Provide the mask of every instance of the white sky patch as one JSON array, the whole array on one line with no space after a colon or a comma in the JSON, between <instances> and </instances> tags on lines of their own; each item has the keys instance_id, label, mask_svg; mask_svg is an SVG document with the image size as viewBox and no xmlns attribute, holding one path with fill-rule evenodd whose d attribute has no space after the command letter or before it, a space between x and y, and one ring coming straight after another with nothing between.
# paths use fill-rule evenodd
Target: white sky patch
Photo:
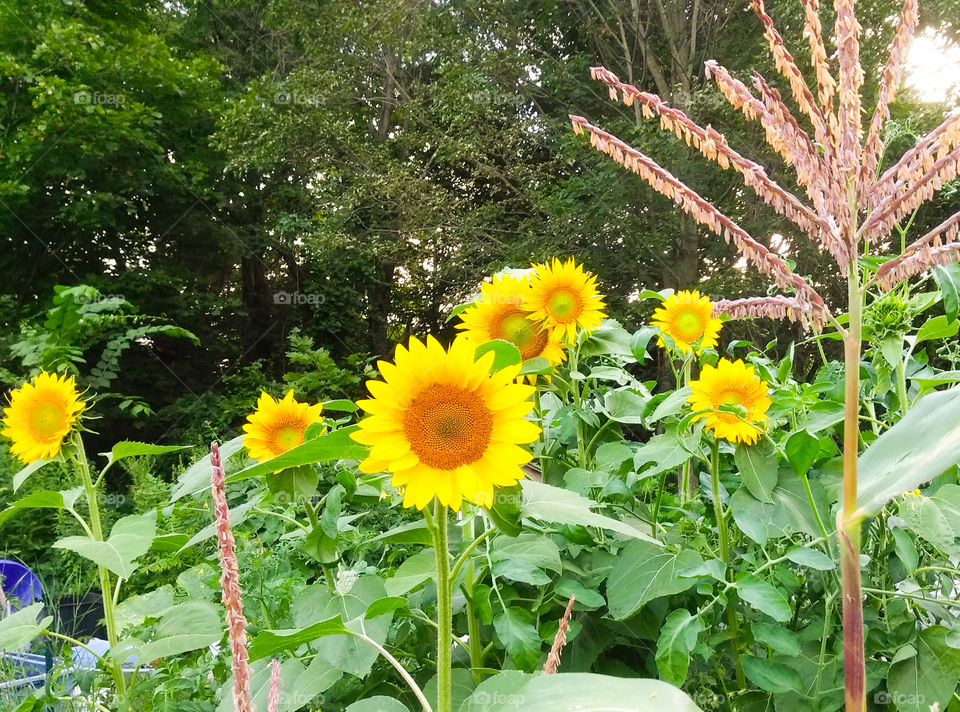
<instances>
[{"instance_id":1,"label":"white sky patch","mask_svg":"<svg viewBox=\"0 0 960 712\"><path fill-rule=\"evenodd\" d=\"M906 86L916 92L922 102L943 103L960 95L960 47L950 39L937 33L933 28L928 28L914 39L905 66Z\"/></svg>"}]
</instances>

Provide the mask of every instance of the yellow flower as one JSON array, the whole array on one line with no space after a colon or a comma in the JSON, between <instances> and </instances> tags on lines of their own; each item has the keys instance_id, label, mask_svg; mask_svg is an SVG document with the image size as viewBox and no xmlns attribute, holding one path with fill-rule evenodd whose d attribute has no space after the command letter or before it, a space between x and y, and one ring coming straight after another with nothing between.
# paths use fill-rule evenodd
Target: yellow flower
<instances>
[{"instance_id":1,"label":"yellow flower","mask_svg":"<svg viewBox=\"0 0 960 712\"><path fill-rule=\"evenodd\" d=\"M9 407L4 408L4 429L0 433L13 441L11 452L27 465L40 459L52 458L59 453L68 434L86 405L79 397L74 378L43 372L11 394Z\"/></svg>"},{"instance_id":2,"label":"yellow flower","mask_svg":"<svg viewBox=\"0 0 960 712\"><path fill-rule=\"evenodd\" d=\"M902 496L905 498L908 497L915 497L917 498L922 497L922 492L918 489L905 492Z\"/></svg>"},{"instance_id":3,"label":"yellow flower","mask_svg":"<svg viewBox=\"0 0 960 712\"><path fill-rule=\"evenodd\" d=\"M431 336L423 342L411 337L408 348L398 345L393 363L381 361L377 364L384 381L368 381L367 386L373 398L357 402L370 416L361 421L352 439L371 447L369 456L359 465L362 473L392 472L392 486L404 488L404 506L422 509L435 497L444 505L459 511L464 498L485 507L493 504L493 486L510 486L523 478L522 466L533 458L521 445L537 440L541 429L525 418L534 405L528 400L535 388L513 382L521 367L514 365L490 375L494 355L491 351L475 361L475 342L461 335L447 351Z\"/></svg>"},{"instance_id":4,"label":"yellow flower","mask_svg":"<svg viewBox=\"0 0 960 712\"><path fill-rule=\"evenodd\" d=\"M605 303L596 288L596 276L583 271L583 265L576 265L572 257L563 263L555 257L551 263L535 265L530 295L520 309L530 313L535 321L540 322L558 338L571 343L575 342L577 326L588 332L596 328L606 316L603 310Z\"/></svg>"},{"instance_id":5,"label":"yellow flower","mask_svg":"<svg viewBox=\"0 0 960 712\"><path fill-rule=\"evenodd\" d=\"M766 413L772 403L767 393L768 385L755 374L753 367L738 360L732 362L722 358L716 367L705 365L699 378L690 383L691 391L688 401L695 412L709 410L714 412L700 414L693 420L706 419L706 428L713 431L715 436L732 442L755 443L762 431L758 425L766 421ZM746 414L741 418L736 414L717 410L723 405L744 407Z\"/></svg>"},{"instance_id":6,"label":"yellow flower","mask_svg":"<svg viewBox=\"0 0 960 712\"><path fill-rule=\"evenodd\" d=\"M652 316L652 323L673 340L674 344L681 352L686 353L693 349L697 354L703 349L715 347L722 322L712 316L712 303L708 297L700 295L699 291L679 291L668 297ZM666 346L662 338L657 343L662 347Z\"/></svg>"},{"instance_id":7,"label":"yellow flower","mask_svg":"<svg viewBox=\"0 0 960 712\"><path fill-rule=\"evenodd\" d=\"M465 330L464 335L479 344L498 339L508 341L518 348L524 361L538 357L546 358L552 366L561 363L565 357L562 344L551 331L542 328L521 308L531 293L531 281L510 275L495 275L492 282L481 284L481 298L460 314L461 323L456 328Z\"/></svg>"},{"instance_id":8,"label":"yellow flower","mask_svg":"<svg viewBox=\"0 0 960 712\"><path fill-rule=\"evenodd\" d=\"M247 433L244 439L244 445L249 451L251 457L261 462L271 459L303 443L306 430L312 424L321 420L322 404L310 405L296 401L291 389L282 400L276 400L263 391L259 398L256 411L248 417L243 429Z\"/></svg>"}]
</instances>

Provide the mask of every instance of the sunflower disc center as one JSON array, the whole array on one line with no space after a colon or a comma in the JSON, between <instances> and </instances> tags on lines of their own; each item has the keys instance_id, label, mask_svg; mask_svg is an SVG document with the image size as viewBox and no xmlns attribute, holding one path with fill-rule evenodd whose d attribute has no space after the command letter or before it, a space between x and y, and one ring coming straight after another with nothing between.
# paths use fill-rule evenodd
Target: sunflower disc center
<instances>
[{"instance_id":1,"label":"sunflower disc center","mask_svg":"<svg viewBox=\"0 0 960 712\"><path fill-rule=\"evenodd\" d=\"M54 403L47 402L39 404L34 410L31 419L31 426L33 431L40 439L47 440L56 437L65 425L65 414L63 408Z\"/></svg>"},{"instance_id":2,"label":"sunflower disc center","mask_svg":"<svg viewBox=\"0 0 960 712\"><path fill-rule=\"evenodd\" d=\"M742 399L740 394L734 391L726 391L721 395L720 404L723 405L728 405L737 406L742 405Z\"/></svg>"},{"instance_id":3,"label":"sunflower disc center","mask_svg":"<svg viewBox=\"0 0 960 712\"><path fill-rule=\"evenodd\" d=\"M675 320L675 325L678 332L686 341L693 341L701 337L704 331L705 325L701 316L695 312L687 310L678 314Z\"/></svg>"},{"instance_id":4,"label":"sunflower disc center","mask_svg":"<svg viewBox=\"0 0 960 712\"><path fill-rule=\"evenodd\" d=\"M557 320L564 322L574 320L579 314L581 310L581 303L579 297L574 293L565 289L561 289L552 293L549 298L547 304L552 317Z\"/></svg>"},{"instance_id":5,"label":"sunflower disc center","mask_svg":"<svg viewBox=\"0 0 960 712\"><path fill-rule=\"evenodd\" d=\"M548 341L548 334L539 328L522 312L516 310L508 313L501 318L498 331L498 336L512 343L520 350L522 358L526 360L539 356Z\"/></svg>"},{"instance_id":6,"label":"sunflower disc center","mask_svg":"<svg viewBox=\"0 0 960 712\"><path fill-rule=\"evenodd\" d=\"M411 449L424 464L442 470L450 470L476 461L482 457L490 440L493 422L491 413L476 393L459 387L434 383L413 399L404 417L404 432L411 445Z\"/></svg>"},{"instance_id":7,"label":"sunflower disc center","mask_svg":"<svg viewBox=\"0 0 960 712\"><path fill-rule=\"evenodd\" d=\"M299 445L303 442L304 433L298 428L291 426L286 426L278 429L275 436L275 442L279 451L284 452Z\"/></svg>"}]
</instances>

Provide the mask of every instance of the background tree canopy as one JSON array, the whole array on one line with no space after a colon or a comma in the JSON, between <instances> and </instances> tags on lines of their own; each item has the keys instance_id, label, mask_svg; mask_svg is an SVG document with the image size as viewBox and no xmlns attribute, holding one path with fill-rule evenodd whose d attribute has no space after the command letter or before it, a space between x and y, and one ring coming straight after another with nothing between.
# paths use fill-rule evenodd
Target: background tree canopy
<instances>
[{"instance_id":1,"label":"background tree canopy","mask_svg":"<svg viewBox=\"0 0 960 712\"><path fill-rule=\"evenodd\" d=\"M0 2L0 156L0 376L11 386L37 365L73 364L86 384L105 374L132 414L156 410L155 416L103 422L112 439L205 436L236 424L254 390L286 382L324 397L356 393L369 360L410 334L451 333L445 317L490 272L555 255L573 255L599 276L614 316L633 327L649 308L635 297L642 289L683 286L729 297L764 289L762 277L731 267L730 248L706 234L638 179L588 149L569 129L567 113L589 115L662 162L758 236L783 235L774 243L811 270L823 294L837 296L827 264L784 222L739 188L736 178L711 166L630 109L615 105L589 76L589 66L601 63L642 89L658 92L702 124L715 123L744 154L764 158L761 130L744 122L703 79L703 60L712 57L740 72L768 63L757 20L744 2L645 0L459 0L437 3L406 0L183 0L176 2L41 0L29 3ZM941 119L945 108L903 94L894 109L896 131L887 137L893 157ZM862 24L889 30L865 37L864 64L878 77L896 4L879 0L859 3ZM957 0L922 3L923 23L948 36L959 34ZM55 285L93 285L75 322L63 322L53 299ZM915 218L913 234L960 208L959 191L947 189ZM770 8L785 37L799 37L803 8L795 1ZM795 337L790 327L766 323L736 327L769 336ZM793 177L772 159L768 170L789 187ZM807 46L790 46L804 67ZM171 324L185 330L132 330ZM38 327L54 320L54 337Z\"/></svg>"}]
</instances>

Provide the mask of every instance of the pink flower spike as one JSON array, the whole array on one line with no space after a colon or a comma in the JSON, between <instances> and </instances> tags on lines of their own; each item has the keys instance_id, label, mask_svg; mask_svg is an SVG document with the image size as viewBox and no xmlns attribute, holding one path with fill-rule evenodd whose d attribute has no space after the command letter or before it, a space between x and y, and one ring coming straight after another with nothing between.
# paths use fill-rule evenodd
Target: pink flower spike
<instances>
[{"instance_id":1,"label":"pink flower spike","mask_svg":"<svg viewBox=\"0 0 960 712\"><path fill-rule=\"evenodd\" d=\"M237 559L234 549L235 541L230 529L229 512L225 491L225 475L217 442L212 442L211 447L211 492L214 504L215 521L220 555L222 602L225 608L234 680L233 700L235 712L254 712L250 694L250 671L246 632L246 620L243 612Z\"/></svg>"},{"instance_id":2,"label":"pink flower spike","mask_svg":"<svg viewBox=\"0 0 960 712\"><path fill-rule=\"evenodd\" d=\"M278 708L280 700L280 663L275 657L272 661L272 666L268 699L268 712L278 712Z\"/></svg>"}]
</instances>

